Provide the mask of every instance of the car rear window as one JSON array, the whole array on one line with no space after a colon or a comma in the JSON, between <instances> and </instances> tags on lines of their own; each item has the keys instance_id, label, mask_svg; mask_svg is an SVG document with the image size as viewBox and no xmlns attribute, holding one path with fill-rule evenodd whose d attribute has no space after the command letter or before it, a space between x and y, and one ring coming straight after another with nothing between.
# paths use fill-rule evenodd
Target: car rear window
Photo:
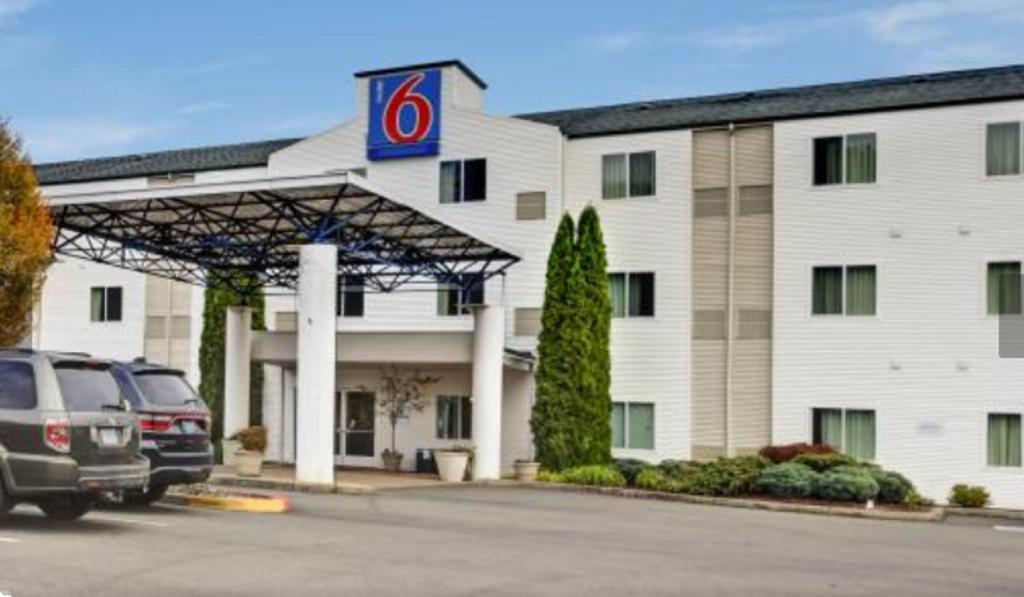
<instances>
[{"instance_id":1,"label":"car rear window","mask_svg":"<svg viewBox=\"0 0 1024 597\"><path fill-rule=\"evenodd\" d=\"M58 381L66 409L75 412L96 412L101 411L106 407L114 407L119 408L123 406L120 388L108 368L100 368L78 363L56 363L55 368Z\"/></svg>"},{"instance_id":2,"label":"car rear window","mask_svg":"<svg viewBox=\"0 0 1024 597\"><path fill-rule=\"evenodd\" d=\"M183 406L197 402L198 398L196 393L182 376L172 373L136 373L135 379L144 400L150 404L165 406Z\"/></svg>"},{"instance_id":3,"label":"car rear window","mask_svg":"<svg viewBox=\"0 0 1024 597\"><path fill-rule=\"evenodd\" d=\"M32 364L22 362L0 361L0 409L25 410L36 408L37 397Z\"/></svg>"}]
</instances>

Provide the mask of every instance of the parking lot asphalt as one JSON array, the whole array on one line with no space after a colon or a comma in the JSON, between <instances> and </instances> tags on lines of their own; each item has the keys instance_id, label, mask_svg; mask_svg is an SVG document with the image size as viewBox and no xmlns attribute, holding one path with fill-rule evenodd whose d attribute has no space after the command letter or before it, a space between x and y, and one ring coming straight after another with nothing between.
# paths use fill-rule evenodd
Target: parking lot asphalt
<instances>
[{"instance_id":1,"label":"parking lot asphalt","mask_svg":"<svg viewBox=\"0 0 1024 597\"><path fill-rule=\"evenodd\" d=\"M54 523L29 506L19 506L8 521L0 522L0 592L16 597L34 595L290 595L401 596L648 595L1024 595L1024 523L954 518L943 524L891 522L757 511L503 487L469 486L406 490L368 496L294 495L295 510L287 515L240 514L163 505L135 510L111 508L97 510L76 523Z\"/></svg>"}]
</instances>

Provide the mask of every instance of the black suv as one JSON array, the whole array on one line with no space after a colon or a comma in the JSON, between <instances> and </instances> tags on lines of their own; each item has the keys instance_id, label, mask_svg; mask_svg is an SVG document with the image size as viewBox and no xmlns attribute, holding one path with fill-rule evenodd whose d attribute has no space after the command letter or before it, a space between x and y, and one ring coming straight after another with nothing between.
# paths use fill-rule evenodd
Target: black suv
<instances>
[{"instance_id":1,"label":"black suv","mask_svg":"<svg viewBox=\"0 0 1024 597\"><path fill-rule=\"evenodd\" d=\"M114 365L114 375L137 415L142 433L141 450L151 463L149 486L140 491L126 491L122 494L126 503L138 505L148 505L162 498L170 485L204 482L212 472L214 457L210 436L211 419L209 410L186 380L183 372L138 360L130 363L118 363Z\"/></svg>"},{"instance_id":2,"label":"black suv","mask_svg":"<svg viewBox=\"0 0 1024 597\"><path fill-rule=\"evenodd\" d=\"M16 349L0 349L0 518L19 502L35 503L51 518L71 520L86 514L103 491L139 490L147 483L149 464L139 453L140 435L135 417L130 411L110 370L112 363L83 355Z\"/></svg>"}]
</instances>

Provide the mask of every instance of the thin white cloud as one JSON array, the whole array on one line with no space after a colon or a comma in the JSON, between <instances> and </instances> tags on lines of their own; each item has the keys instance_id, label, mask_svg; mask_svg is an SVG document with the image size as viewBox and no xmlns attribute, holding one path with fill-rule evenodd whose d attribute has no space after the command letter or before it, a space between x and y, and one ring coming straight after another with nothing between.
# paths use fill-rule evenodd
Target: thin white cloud
<instances>
[{"instance_id":1,"label":"thin white cloud","mask_svg":"<svg viewBox=\"0 0 1024 597\"><path fill-rule=\"evenodd\" d=\"M649 40L646 34L638 32L616 32L593 36L587 39L587 45L594 49L606 52L619 52L629 50L644 45Z\"/></svg>"},{"instance_id":2,"label":"thin white cloud","mask_svg":"<svg viewBox=\"0 0 1024 597\"><path fill-rule=\"evenodd\" d=\"M42 0L0 0L0 25L22 13L26 12L38 5L41 4Z\"/></svg>"},{"instance_id":3,"label":"thin white cloud","mask_svg":"<svg viewBox=\"0 0 1024 597\"><path fill-rule=\"evenodd\" d=\"M214 101L208 102L199 102L182 106L177 111L178 115L187 116L196 115L222 111L227 109L228 105L222 102Z\"/></svg>"},{"instance_id":4,"label":"thin white cloud","mask_svg":"<svg viewBox=\"0 0 1024 597\"><path fill-rule=\"evenodd\" d=\"M83 119L49 120L42 122L24 122L18 127L30 154L37 163L64 159L74 159L122 150L137 142L154 136L164 131L166 127L162 125L135 124L104 119Z\"/></svg>"}]
</instances>

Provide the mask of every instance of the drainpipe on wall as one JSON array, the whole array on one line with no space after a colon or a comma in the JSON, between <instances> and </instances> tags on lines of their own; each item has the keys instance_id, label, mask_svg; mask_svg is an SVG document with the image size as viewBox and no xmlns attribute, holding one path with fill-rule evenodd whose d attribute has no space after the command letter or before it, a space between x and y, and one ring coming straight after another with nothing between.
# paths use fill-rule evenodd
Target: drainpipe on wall
<instances>
[{"instance_id":1,"label":"drainpipe on wall","mask_svg":"<svg viewBox=\"0 0 1024 597\"><path fill-rule=\"evenodd\" d=\"M736 212L736 143L735 138L736 128L734 123L730 123L728 127L729 133L729 165L727 195L728 207L727 296L725 315L726 319L725 368L725 416L724 427L726 456L734 456L734 450L731 431L731 424L733 393L734 339L735 262Z\"/></svg>"}]
</instances>

